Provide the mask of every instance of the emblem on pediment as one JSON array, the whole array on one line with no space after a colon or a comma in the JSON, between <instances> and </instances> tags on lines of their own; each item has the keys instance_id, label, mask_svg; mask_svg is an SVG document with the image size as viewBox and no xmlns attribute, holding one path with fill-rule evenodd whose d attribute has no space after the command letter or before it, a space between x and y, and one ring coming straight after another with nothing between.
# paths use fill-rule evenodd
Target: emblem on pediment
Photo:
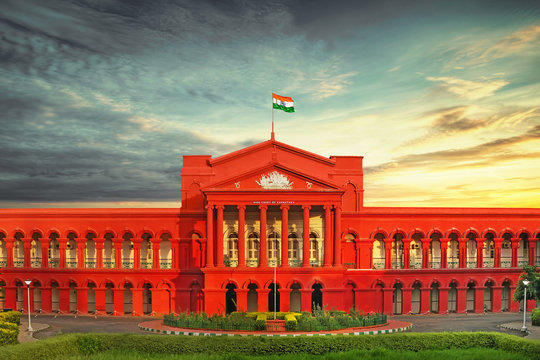
<instances>
[{"instance_id":1,"label":"emblem on pediment","mask_svg":"<svg viewBox=\"0 0 540 360\"><path fill-rule=\"evenodd\" d=\"M276 171L274 171L266 175L261 175L260 179L256 183L264 189L292 189L293 182L290 181L288 177Z\"/></svg>"}]
</instances>

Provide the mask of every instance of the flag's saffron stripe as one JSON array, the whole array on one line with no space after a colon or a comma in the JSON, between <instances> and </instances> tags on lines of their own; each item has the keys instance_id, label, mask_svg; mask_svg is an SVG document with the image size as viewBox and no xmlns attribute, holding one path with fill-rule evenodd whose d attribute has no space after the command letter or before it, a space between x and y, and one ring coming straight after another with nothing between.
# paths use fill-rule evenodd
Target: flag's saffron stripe
<instances>
[{"instance_id":1,"label":"flag's saffron stripe","mask_svg":"<svg viewBox=\"0 0 540 360\"><path fill-rule=\"evenodd\" d=\"M281 96L276 94L272 93L272 96L274 100L279 100L287 102L293 102L292 98L290 97Z\"/></svg>"},{"instance_id":2,"label":"flag's saffron stripe","mask_svg":"<svg viewBox=\"0 0 540 360\"><path fill-rule=\"evenodd\" d=\"M273 108L275 109L282 110L286 112L293 112L295 111L293 106L288 107L278 104L274 102L273 104Z\"/></svg>"}]
</instances>

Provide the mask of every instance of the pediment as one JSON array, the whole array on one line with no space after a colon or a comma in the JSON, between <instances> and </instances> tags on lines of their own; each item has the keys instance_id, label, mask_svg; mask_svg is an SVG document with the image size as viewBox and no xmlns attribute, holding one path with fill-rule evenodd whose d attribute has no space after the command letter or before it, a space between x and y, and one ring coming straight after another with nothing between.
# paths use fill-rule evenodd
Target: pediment
<instances>
[{"instance_id":1,"label":"pediment","mask_svg":"<svg viewBox=\"0 0 540 360\"><path fill-rule=\"evenodd\" d=\"M329 182L285 167L279 164L272 164L267 166L247 172L231 178L207 186L203 188L203 192L209 190L238 190L261 191L325 191L338 190L339 186Z\"/></svg>"}]
</instances>

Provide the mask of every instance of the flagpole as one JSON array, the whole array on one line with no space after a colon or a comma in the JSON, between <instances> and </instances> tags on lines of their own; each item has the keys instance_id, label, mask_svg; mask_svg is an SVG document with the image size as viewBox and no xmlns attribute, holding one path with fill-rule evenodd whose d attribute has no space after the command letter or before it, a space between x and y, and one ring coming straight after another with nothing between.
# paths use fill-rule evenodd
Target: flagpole
<instances>
[{"instance_id":1,"label":"flagpole","mask_svg":"<svg viewBox=\"0 0 540 360\"><path fill-rule=\"evenodd\" d=\"M275 135L274 134L274 114L273 99L273 95L272 97L272 127L271 136L271 140L274 140Z\"/></svg>"},{"instance_id":2,"label":"flagpole","mask_svg":"<svg viewBox=\"0 0 540 360\"><path fill-rule=\"evenodd\" d=\"M274 268L274 320L276 320L276 316L277 302L276 304L277 298L277 290L276 277L277 259L277 255L276 258Z\"/></svg>"}]
</instances>

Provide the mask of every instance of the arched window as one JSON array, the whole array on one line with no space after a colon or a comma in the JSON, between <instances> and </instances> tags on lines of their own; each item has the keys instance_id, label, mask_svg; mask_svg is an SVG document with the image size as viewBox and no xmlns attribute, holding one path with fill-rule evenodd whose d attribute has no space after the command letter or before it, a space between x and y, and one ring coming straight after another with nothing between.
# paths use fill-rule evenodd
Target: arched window
<instances>
[{"instance_id":1,"label":"arched window","mask_svg":"<svg viewBox=\"0 0 540 360\"><path fill-rule=\"evenodd\" d=\"M248 251L247 266L258 266L259 258L259 238L258 234L254 233L250 233L248 236Z\"/></svg>"},{"instance_id":2,"label":"arched window","mask_svg":"<svg viewBox=\"0 0 540 360\"><path fill-rule=\"evenodd\" d=\"M294 233L292 233L288 235L289 248L288 246L289 256L289 261L291 266L300 266L299 251L299 243L297 235Z\"/></svg>"},{"instance_id":3,"label":"arched window","mask_svg":"<svg viewBox=\"0 0 540 360\"><path fill-rule=\"evenodd\" d=\"M279 252L279 234L275 232L273 232L268 235L268 257L269 265L272 266L278 266Z\"/></svg>"},{"instance_id":4,"label":"arched window","mask_svg":"<svg viewBox=\"0 0 540 360\"><path fill-rule=\"evenodd\" d=\"M311 266L321 266L320 262L319 245L319 240L317 234L311 231L310 236L310 262Z\"/></svg>"},{"instance_id":5,"label":"arched window","mask_svg":"<svg viewBox=\"0 0 540 360\"><path fill-rule=\"evenodd\" d=\"M227 243L227 255L229 264L225 265L232 266L237 266L238 264L238 237L237 233L233 232L228 236Z\"/></svg>"}]
</instances>

